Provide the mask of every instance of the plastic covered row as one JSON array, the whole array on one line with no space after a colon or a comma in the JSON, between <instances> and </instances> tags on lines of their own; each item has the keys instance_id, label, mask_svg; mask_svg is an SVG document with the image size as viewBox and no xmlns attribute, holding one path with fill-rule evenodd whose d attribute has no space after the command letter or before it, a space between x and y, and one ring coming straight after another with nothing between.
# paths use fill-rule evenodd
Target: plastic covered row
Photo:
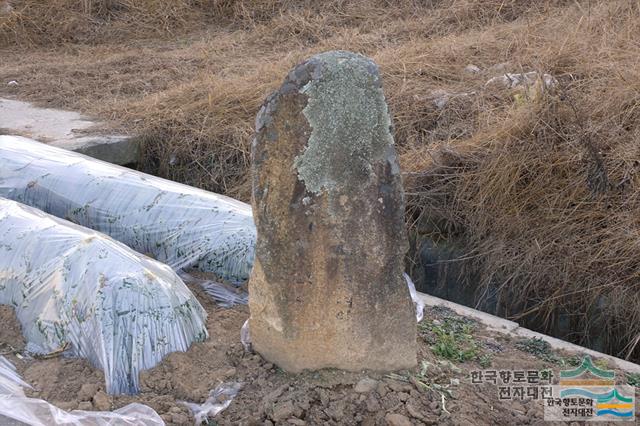
<instances>
[{"instance_id":1,"label":"plastic covered row","mask_svg":"<svg viewBox=\"0 0 640 426\"><path fill-rule=\"evenodd\" d=\"M94 159L81 154L50 146L26 138L11 136L0 136L0 196L32 206L59 217L104 233L142 253L150 255L177 270L187 267L192 267L215 274L221 278L235 283L247 280L253 264L256 233L250 205L233 199Z\"/></svg>"},{"instance_id":2,"label":"plastic covered row","mask_svg":"<svg viewBox=\"0 0 640 426\"><path fill-rule=\"evenodd\" d=\"M100 233L79 226L10 200L0 198L0 303L14 306L30 352L48 354L64 351L73 356L86 358L96 367L104 370L107 392L112 393L137 393L139 371L155 367L165 355L175 351L185 351L194 342L203 341L207 336L205 311L184 283L170 267L137 253L126 246Z\"/></svg>"},{"instance_id":3,"label":"plastic covered row","mask_svg":"<svg viewBox=\"0 0 640 426\"><path fill-rule=\"evenodd\" d=\"M186 283L200 286L206 294L212 298L219 306L226 308L230 308L236 305L248 305L248 294L242 287L234 286L208 279L199 278L183 271L179 273L180 278Z\"/></svg>"},{"instance_id":4,"label":"plastic covered row","mask_svg":"<svg viewBox=\"0 0 640 426\"><path fill-rule=\"evenodd\" d=\"M0 356L0 425L7 425L56 426L161 426L165 425L159 415L151 408L145 405L136 403L130 404L113 412L75 411L67 412L41 399L27 397L22 389L31 387L22 380L15 368L4 356Z\"/></svg>"}]
</instances>

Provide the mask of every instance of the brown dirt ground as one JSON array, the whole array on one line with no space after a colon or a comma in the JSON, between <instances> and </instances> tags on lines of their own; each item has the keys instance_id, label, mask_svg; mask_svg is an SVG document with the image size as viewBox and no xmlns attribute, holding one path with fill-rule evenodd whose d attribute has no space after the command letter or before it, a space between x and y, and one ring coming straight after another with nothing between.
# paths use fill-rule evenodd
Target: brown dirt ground
<instances>
[{"instance_id":1,"label":"brown dirt ground","mask_svg":"<svg viewBox=\"0 0 640 426\"><path fill-rule=\"evenodd\" d=\"M421 376L421 368L392 375L369 372L354 373L330 370L300 374L287 374L257 354L245 353L239 339L240 328L248 316L247 306L239 306L229 309L218 307L199 287L191 286L208 313L209 340L192 346L187 352L170 354L158 367L141 374L141 394L133 396L105 396L103 374L83 360L60 357L48 359L32 359L16 356L24 350L24 342L12 308L0 305L0 351L15 364L22 377L35 388L27 392L29 396L42 398L64 409L110 410L135 402L146 404L155 409L168 424L193 424L193 416L179 401L203 402L211 389L224 382L238 381L246 384L228 408L215 418L215 424L269 425L274 424L323 424L402 425L393 414L401 414L400 420L408 420L412 424L468 425L473 424L543 424L543 402L530 400L502 401L498 399L498 388L492 384L475 385L470 382L470 371L483 369L479 364L479 357L458 364L435 356L430 346L437 337L423 327L419 327L419 360L426 368ZM463 319L444 309L429 309L425 313L426 321L446 321L451 318L472 328L479 355L484 355L492 365L484 369L551 369L557 373L559 366L517 349L510 336L490 332L471 320ZM369 392L358 392L354 387L363 377L377 381Z\"/></svg>"}]
</instances>

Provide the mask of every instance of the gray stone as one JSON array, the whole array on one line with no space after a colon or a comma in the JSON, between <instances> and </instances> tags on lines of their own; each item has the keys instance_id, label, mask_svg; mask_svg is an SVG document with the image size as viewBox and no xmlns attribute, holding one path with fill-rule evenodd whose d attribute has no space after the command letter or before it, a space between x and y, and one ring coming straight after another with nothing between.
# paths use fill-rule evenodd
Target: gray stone
<instances>
[{"instance_id":1,"label":"gray stone","mask_svg":"<svg viewBox=\"0 0 640 426\"><path fill-rule=\"evenodd\" d=\"M94 129L99 124L76 112L36 107L28 103L10 99L0 98L0 134L25 136L58 147L81 153L108 162L121 165L137 163L139 154L139 142L134 138L118 135L106 135Z\"/></svg>"},{"instance_id":2,"label":"gray stone","mask_svg":"<svg viewBox=\"0 0 640 426\"><path fill-rule=\"evenodd\" d=\"M524 86L533 86L539 81L540 81L544 89L550 89L554 88L558 85L558 81L550 74L541 74L536 71L532 71L525 73L507 73L493 77L486 82L485 87L490 88L497 88L512 89Z\"/></svg>"},{"instance_id":3,"label":"gray stone","mask_svg":"<svg viewBox=\"0 0 640 426\"><path fill-rule=\"evenodd\" d=\"M354 387L354 391L357 393L368 393L372 391L377 387L378 383L377 381L369 378L362 378Z\"/></svg>"},{"instance_id":4,"label":"gray stone","mask_svg":"<svg viewBox=\"0 0 640 426\"><path fill-rule=\"evenodd\" d=\"M403 279L403 258L408 246L404 221L404 197L399 166L393 143L391 123L376 64L362 56L346 52L329 52L312 57L291 71L279 90L267 99L256 119L256 137L252 147L253 179L253 211L258 233L256 259L250 280L251 337L254 349L266 359L289 371L332 367L350 370L393 370L413 367L416 363L416 329L414 311L408 289Z\"/></svg>"},{"instance_id":5,"label":"gray stone","mask_svg":"<svg viewBox=\"0 0 640 426\"><path fill-rule=\"evenodd\" d=\"M444 90L440 89L436 89L431 92L427 99L431 100L436 108L440 110L444 109L452 100L462 100L466 103L472 102L475 92L448 92Z\"/></svg>"},{"instance_id":6,"label":"gray stone","mask_svg":"<svg viewBox=\"0 0 640 426\"><path fill-rule=\"evenodd\" d=\"M287 401L276 404L273 409L273 414L271 415L271 419L276 422L283 421L293 416L295 411L295 408L291 400L287 400Z\"/></svg>"},{"instance_id":7,"label":"gray stone","mask_svg":"<svg viewBox=\"0 0 640 426\"><path fill-rule=\"evenodd\" d=\"M367 398L365 403L367 411L373 413L377 412L381 410L381 406L379 401L378 398L376 398L374 394L370 394Z\"/></svg>"},{"instance_id":8,"label":"gray stone","mask_svg":"<svg viewBox=\"0 0 640 426\"><path fill-rule=\"evenodd\" d=\"M185 414L179 413L172 413L171 418L173 423L179 425L185 425L189 424L189 418Z\"/></svg>"},{"instance_id":9,"label":"gray stone","mask_svg":"<svg viewBox=\"0 0 640 426\"><path fill-rule=\"evenodd\" d=\"M481 71L479 67L473 64L469 64L465 67L464 71L470 74L477 74Z\"/></svg>"},{"instance_id":10,"label":"gray stone","mask_svg":"<svg viewBox=\"0 0 640 426\"><path fill-rule=\"evenodd\" d=\"M77 396L79 401L90 401L94 395L98 392L99 388L98 384L92 383L86 383L81 386L80 390Z\"/></svg>"},{"instance_id":11,"label":"gray stone","mask_svg":"<svg viewBox=\"0 0 640 426\"><path fill-rule=\"evenodd\" d=\"M405 404L405 408L410 416L419 420L425 423L427 423L427 418L420 412L418 408L414 407L413 403L408 402Z\"/></svg>"},{"instance_id":12,"label":"gray stone","mask_svg":"<svg viewBox=\"0 0 640 426\"><path fill-rule=\"evenodd\" d=\"M55 401L51 404L62 410L66 411L70 411L74 410L78 407L78 403L74 401L61 401L57 402Z\"/></svg>"},{"instance_id":13,"label":"gray stone","mask_svg":"<svg viewBox=\"0 0 640 426\"><path fill-rule=\"evenodd\" d=\"M325 409L325 413L330 417L339 423L344 418L346 405L344 400L339 400L337 401L332 401L327 409Z\"/></svg>"},{"instance_id":14,"label":"gray stone","mask_svg":"<svg viewBox=\"0 0 640 426\"><path fill-rule=\"evenodd\" d=\"M403 415L394 413L390 413L385 416L385 420L389 426L411 426L413 425L410 419Z\"/></svg>"},{"instance_id":15,"label":"gray stone","mask_svg":"<svg viewBox=\"0 0 640 426\"><path fill-rule=\"evenodd\" d=\"M109 396L103 391L98 391L93 397L93 405L96 410L103 411L109 411L111 408L111 400Z\"/></svg>"},{"instance_id":16,"label":"gray stone","mask_svg":"<svg viewBox=\"0 0 640 426\"><path fill-rule=\"evenodd\" d=\"M408 383L404 383L391 379L387 379L386 382L388 387L395 392L409 392L413 389L412 385Z\"/></svg>"},{"instance_id":17,"label":"gray stone","mask_svg":"<svg viewBox=\"0 0 640 426\"><path fill-rule=\"evenodd\" d=\"M84 401L79 403L77 409L83 411L88 411L92 410L93 406L91 402L87 401Z\"/></svg>"},{"instance_id":18,"label":"gray stone","mask_svg":"<svg viewBox=\"0 0 640 426\"><path fill-rule=\"evenodd\" d=\"M377 387L377 393L382 397L384 397L389 391L388 387L386 386L384 382L378 382Z\"/></svg>"}]
</instances>

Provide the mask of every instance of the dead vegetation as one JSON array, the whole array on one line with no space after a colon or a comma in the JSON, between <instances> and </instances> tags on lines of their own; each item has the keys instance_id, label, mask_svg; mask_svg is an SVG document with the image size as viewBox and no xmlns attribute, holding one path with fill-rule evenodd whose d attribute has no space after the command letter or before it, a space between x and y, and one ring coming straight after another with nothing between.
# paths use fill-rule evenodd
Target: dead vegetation
<instances>
[{"instance_id":1,"label":"dead vegetation","mask_svg":"<svg viewBox=\"0 0 640 426\"><path fill-rule=\"evenodd\" d=\"M297 62L317 52L332 49L354 50L373 57L380 64L394 120L409 199L408 222L412 230L436 239L462 241L483 286L499 290L502 313L511 318L527 317L550 328L562 317L568 317L574 330L585 330L572 338L587 345L591 336L605 337L610 353L640 359L640 218L639 211L640 133L640 44L640 6L636 0L589 1L463 0L272 1L262 0L178 0L174 2L117 0L11 0L12 11L0 14L0 80L2 93L50 105L74 108L109 119L114 126L134 130L144 141L143 168L169 178L248 200L249 149L255 114L266 95L278 86L287 71ZM532 71L550 74L558 80L556 88L544 91L539 83L518 90L484 87L490 77ZM468 63L478 66L479 72L464 71ZM19 87L4 87L8 80L19 81Z\"/></svg>"}]
</instances>

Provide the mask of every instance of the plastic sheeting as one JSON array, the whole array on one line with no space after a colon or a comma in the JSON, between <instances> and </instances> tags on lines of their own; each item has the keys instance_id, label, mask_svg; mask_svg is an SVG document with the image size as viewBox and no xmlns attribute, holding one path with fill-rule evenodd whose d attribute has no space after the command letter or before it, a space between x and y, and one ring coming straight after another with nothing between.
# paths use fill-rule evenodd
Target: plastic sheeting
<instances>
[{"instance_id":1,"label":"plastic sheeting","mask_svg":"<svg viewBox=\"0 0 640 426\"><path fill-rule=\"evenodd\" d=\"M416 320L418 323L422 321L424 313L424 309L425 305L424 301L418 296L415 286L409 275L407 273L403 273L404 278L408 286L411 298L414 304L416 312Z\"/></svg>"},{"instance_id":2,"label":"plastic sheeting","mask_svg":"<svg viewBox=\"0 0 640 426\"><path fill-rule=\"evenodd\" d=\"M248 305L248 294L240 287L231 286L226 284L207 279L201 279L183 271L179 273L180 278L187 284L196 284L200 286L206 294L212 298L219 306L226 308L230 308L236 305Z\"/></svg>"},{"instance_id":3,"label":"plastic sheeting","mask_svg":"<svg viewBox=\"0 0 640 426\"><path fill-rule=\"evenodd\" d=\"M205 311L176 273L167 266L135 252L124 245L106 236L12 201L0 198L0 303L14 306L30 349L44 354L65 350L76 356L85 358L104 371L107 391L111 393L132 393L137 391L139 371L152 368L168 353L186 350L192 343L206 339Z\"/></svg>"},{"instance_id":4,"label":"plastic sheeting","mask_svg":"<svg viewBox=\"0 0 640 426\"><path fill-rule=\"evenodd\" d=\"M237 282L247 280L253 264L256 233L250 205L233 199L100 161L80 154L49 146L26 138L11 136L0 136L0 196L24 203L56 216L104 233L142 253L148 254L177 270L188 266L213 273L226 280Z\"/></svg>"},{"instance_id":5,"label":"plastic sheeting","mask_svg":"<svg viewBox=\"0 0 640 426\"><path fill-rule=\"evenodd\" d=\"M154 410L147 406L135 402L113 412L76 411L66 412L41 399L29 398L24 395L23 387L31 387L22 380L11 363L4 357L0 355L0 425L13 424L17 425L24 424L34 426L124 426L128 425L135 426L163 426L164 422Z\"/></svg>"},{"instance_id":6,"label":"plastic sheeting","mask_svg":"<svg viewBox=\"0 0 640 426\"><path fill-rule=\"evenodd\" d=\"M182 403L190 409L194 415L195 420L194 424L198 426L202 424L209 424L208 420L210 417L214 417L227 408L228 408L232 401L244 385L244 383L232 382L226 382L218 386L213 390L211 390L209 396L205 402L201 404L196 404L182 401Z\"/></svg>"},{"instance_id":7,"label":"plastic sheeting","mask_svg":"<svg viewBox=\"0 0 640 426\"><path fill-rule=\"evenodd\" d=\"M240 339L242 344L245 351L246 352L252 352L252 343L250 334L249 323L249 319L247 319L241 328Z\"/></svg>"}]
</instances>

